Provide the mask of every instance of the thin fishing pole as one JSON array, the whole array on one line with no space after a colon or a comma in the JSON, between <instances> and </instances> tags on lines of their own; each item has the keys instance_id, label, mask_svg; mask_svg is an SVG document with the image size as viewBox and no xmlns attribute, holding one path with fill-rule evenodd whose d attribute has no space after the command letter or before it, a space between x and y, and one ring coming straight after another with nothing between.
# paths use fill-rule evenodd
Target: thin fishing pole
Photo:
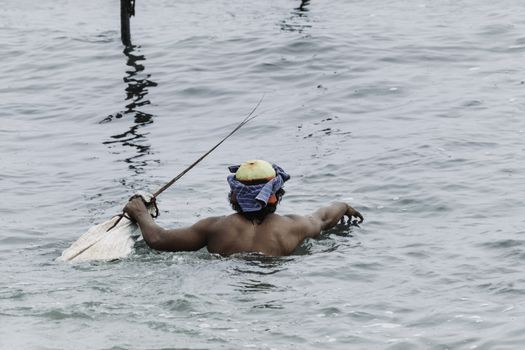
<instances>
[{"instance_id":1,"label":"thin fishing pole","mask_svg":"<svg viewBox=\"0 0 525 350\"><path fill-rule=\"evenodd\" d=\"M249 122L257 117L258 115L252 116L261 103L264 97L264 94L257 104L241 123L235 128L219 142L202 156L180 173L154 193L153 196L155 198L163 192L183 176L190 170L199 163L207 156L218 147L227 139L231 136L243 126Z\"/></svg>"},{"instance_id":2,"label":"thin fishing pole","mask_svg":"<svg viewBox=\"0 0 525 350\"><path fill-rule=\"evenodd\" d=\"M227 139L246 124L257 117L258 115L252 116L262 102L265 96L263 95L256 105L244 119L227 135L214 146L198 159L193 163L154 193L152 198L152 202L156 202L156 197L159 195L172 185L194 167L199 163L207 156L218 147ZM126 217L124 212L120 214L118 219L111 227L107 229L106 233L115 227L116 227L123 217Z\"/></svg>"}]
</instances>

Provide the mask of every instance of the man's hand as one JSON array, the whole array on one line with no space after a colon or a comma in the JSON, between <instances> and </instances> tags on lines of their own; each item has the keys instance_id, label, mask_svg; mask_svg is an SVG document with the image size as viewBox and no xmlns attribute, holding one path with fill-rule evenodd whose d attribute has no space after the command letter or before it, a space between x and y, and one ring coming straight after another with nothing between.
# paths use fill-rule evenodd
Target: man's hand
<instances>
[{"instance_id":1,"label":"man's hand","mask_svg":"<svg viewBox=\"0 0 525 350\"><path fill-rule=\"evenodd\" d=\"M134 221L138 221L138 217L145 213L149 215L148 211L144 202L142 198L140 197L136 197L131 199L130 200L123 209L125 213L127 213Z\"/></svg>"},{"instance_id":2,"label":"man's hand","mask_svg":"<svg viewBox=\"0 0 525 350\"><path fill-rule=\"evenodd\" d=\"M364 219L362 215L356 210L349 205L346 206L348 207L344 215L348 217L348 223L355 225L362 223ZM360 220L356 220L352 221L352 217L358 218ZM344 221L344 216L343 219Z\"/></svg>"}]
</instances>

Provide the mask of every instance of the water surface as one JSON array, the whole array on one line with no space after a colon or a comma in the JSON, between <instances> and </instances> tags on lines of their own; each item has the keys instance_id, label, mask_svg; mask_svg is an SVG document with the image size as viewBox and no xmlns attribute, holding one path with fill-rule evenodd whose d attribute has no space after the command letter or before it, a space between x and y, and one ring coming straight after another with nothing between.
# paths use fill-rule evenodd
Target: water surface
<instances>
[{"instance_id":1,"label":"water surface","mask_svg":"<svg viewBox=\"0 0 525 350\"><path fill-rule=\"evenodd\" d=\"M138 1L132 24L132 47L124 49L120 43L118 2L6 0L0 10L0 77L0 191L3 199L0 210L0 346L5 349L518 349L525 343L525 231L524 208L525 10L519 1L312 1L301 6L299 1ZM190 224L203 217L228 213L226 166L259 157L279 164L292 175L280 212L306 214L334 200L347 200L367 218L361 228L337 228L318 239L305 241L294 256L283 258L252 256L218 257L206 253L156 253L140 242L132 256L121 261L69 265L53 260L88 228L118 212L135 189L154 191L212 146L243 118L265 93L258 117L161 197L159 224L172 227Z\"/></svg>"}]
</instances>

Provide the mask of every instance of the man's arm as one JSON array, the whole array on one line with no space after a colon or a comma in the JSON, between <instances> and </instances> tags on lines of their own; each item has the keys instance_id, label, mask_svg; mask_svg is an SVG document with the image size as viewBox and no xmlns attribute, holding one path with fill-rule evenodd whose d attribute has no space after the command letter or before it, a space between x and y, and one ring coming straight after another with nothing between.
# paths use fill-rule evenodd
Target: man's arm
<instances>
[{"instance_id":1,"label":"man's arm","mask_svg":"<svg viewBox=\"0 0 525 350\"><path fill-rule=\"evenodd\" d=\"M299 228L298 232L302 239L309 237L314 237L319 235L321 231L329 229L333 227L342 219L346 216L351 220L353 216L359 219L358 223L363 222L364 218L359 212L344 202L337 202L319 209L309 216L289 216L299 224Z\"/></svg>"},{"instance_id":2,"label":"man's arm","mask_svg":"<svg viewBox=\"0 0 525 350\"><path fill-rule=\"evenodd\" d=\"M167 230L156 224L152 217L148 212L144 203L140 198L134 198L125 206L124 210L132 219L136 221L140 228L144 239L148 246L156 250L169 251L196 251L207 245L207 239L206 234L208 226L216 219L212 218L202 220L191 226L186 228Z\"/></svg>"},{"instance_id":3,"label":"man's arm","mask_svg":"<svg viewBox=\"0 0 525 350\"><path fill-rule=\"evenodd\" d=\"M327 207L322 208L313 213L312 216L321 222L321 230L325 230L329 229L333 227L342 219L346 216L351 220L353 216L359 219L358 223L363 222L364 218L359 212L346 203L342 202L336 202Z\"/></svg>"}]
</instances>

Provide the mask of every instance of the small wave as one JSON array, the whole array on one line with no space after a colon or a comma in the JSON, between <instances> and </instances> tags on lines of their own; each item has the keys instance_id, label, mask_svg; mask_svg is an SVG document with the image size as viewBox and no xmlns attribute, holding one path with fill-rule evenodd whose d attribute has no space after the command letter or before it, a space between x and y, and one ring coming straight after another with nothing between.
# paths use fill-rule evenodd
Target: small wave
<instances>
[{"instance_id":1,"label":"small wave","mask_svg":"<svg viewBox=\"0 0 525 350\"><path fill-rule=\"evenodd\" d=\"M93 34L85 35L78 37L71 38L75 41L86 43L109 43L116 42L120 41L120 36L119 38L120 33L116 31L107 31L96 34Z\"/></svg>"},{"instance_id":2,"label":"small wave","mask_svg":"<svg viewBox=\"0 0 525 350\"><path fill-rule=\"evenodd\" d=\"M520 247L525 246L525 240L509 239L501 239L503 240L498 240L487 242L480 244L483 247L491 249L503 249L505 250L509 248Z\"/></svg>"},{"instance_id":3,"label":"small wave","mask_svg":"<svg viewBox=\"0 0 525 350\"><path fill-rule=\"evenodd\" d=\"M93 317L83 312L77 311L71 311L56 309L51 310L40 313L34 314L33 316L39 317L55 321L67 319L83 319L92 320Z\"/></svg>"}]
</instances>

